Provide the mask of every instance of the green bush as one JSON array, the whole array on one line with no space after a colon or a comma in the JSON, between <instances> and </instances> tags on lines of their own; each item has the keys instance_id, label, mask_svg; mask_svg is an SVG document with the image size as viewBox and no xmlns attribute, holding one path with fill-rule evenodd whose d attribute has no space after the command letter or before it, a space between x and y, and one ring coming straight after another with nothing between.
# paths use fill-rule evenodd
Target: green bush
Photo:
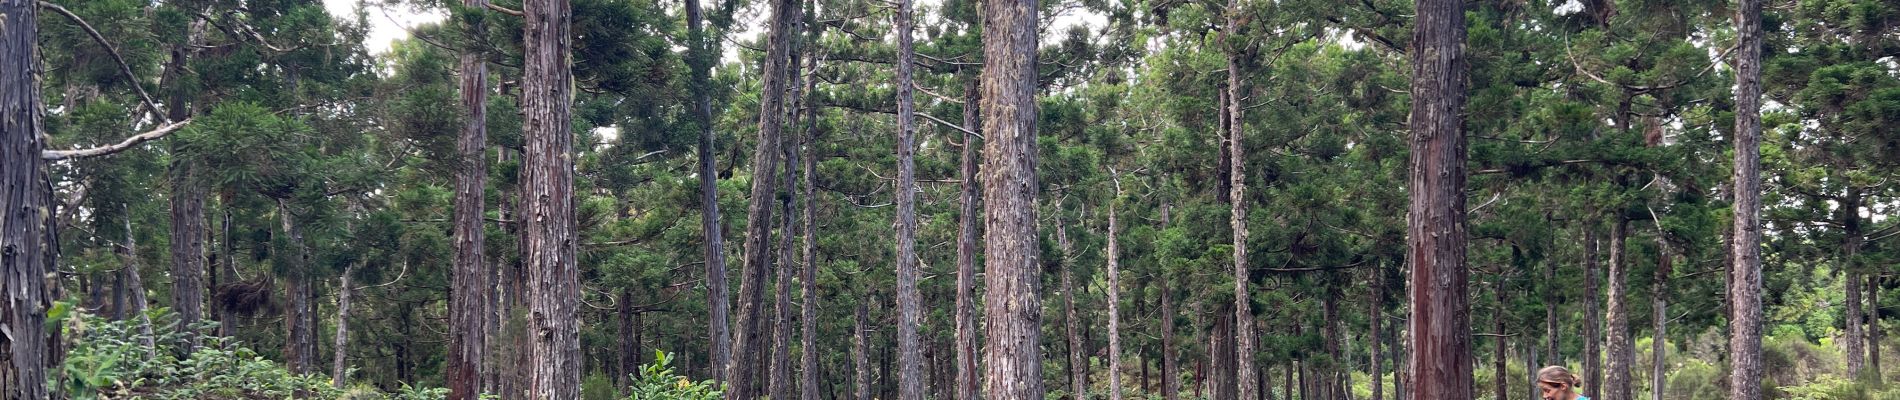
<instances>
[{"instance_id":1,"label":"green bush","mask_svg":"<svg viewBox=\"0 0 1900 400\"><path fill-rule=\"evenodd\" d=\"M146 333L139 318L113 321L65 308L59 314L49 315L49 322L60 329L70 348L62 365L49 379L49 384L75 399L121 398L169 399L235 399L290 398L301 393L303 398L325 400L362 399L417 400L443 399L447 393L446 389L405 387L394 393L384 394L372 388L359 387L346 391L333 387L329 378L315 374L292 374L282 365L262 357L253 350L225 337L203 337L197 351L180 355L186 336L177 332L175 319L168 309L149 309L146 315L152 323L150 334ZM193 330L205 333L215 326L215 322L207 322Z\"/></svg>"},{"instance_id":2,"label":"green bush","mask_svg":"<svg viewBox=\"0 0 1900 400\"><path fill-rule=\"evenodd\" d=\"M710 380L695 382L676 373L670 365L671 356L664 352L656 352L656 357L653 362L643 366L629 391L628 399L635 400L717 400L723 397L723 385Z\"/></svg>"},{"instance_id":3,"label":"green bush","mask_svg":"<svg viewBox=\"0 0 1900 400\"><path fill-rule=\"evenodd\" d=\"M613 400L620 396L619 389L617 388L613 379L604 374L598 373L593 373L586 376L581 382L580 393L582 400Z\"/></svg>"}]
</instances>

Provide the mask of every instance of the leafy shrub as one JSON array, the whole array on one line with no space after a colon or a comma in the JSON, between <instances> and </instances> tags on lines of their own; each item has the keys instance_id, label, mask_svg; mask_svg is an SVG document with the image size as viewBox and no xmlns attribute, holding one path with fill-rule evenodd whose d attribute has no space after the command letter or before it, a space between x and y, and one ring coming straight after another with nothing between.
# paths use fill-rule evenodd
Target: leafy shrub
<instances>
[{"instance_id":1,"label":"leafy shrub","mask_svg":"<svg viewBox=\"0 0 1900 400\"><path fill-rule=\"evenodd\" d=\"M1858 382L1835 376L1826 376L1803 385L1777 388L1786 395L1785 399L1798 400L1900 400L1900 388L1892 388L1864 382Z\"/></svg>"},{"instance_id":2,"label":"leafy shrub","mask_svg":"<svg viewBox=\"0 0 1900 400\"><path fill-rule=\"evenodd\" d=\"M282 365L259 356L255 351L229 338L211 336L203 337L198 350L180 356L186 337L176 329L175 319L168 309L158 308L148 310L146 316L153 323L148 334L139 318L111 321L69 308L57 315L49 315L49 324L56 324L71 347L62 365L49 379L50 384L75 399L121 398L170 399L237 399L290 398L301 393L304 398L326 400L360 399L419 400L443 399L447 389L405 387L394 393L387 394L361 387L346 391L333 387L329 378L315 374L292 374ZM217 323L207 321L193 330L200 332L210 331Z\"/></svg>"},{"instance_id":3,"label":"leafy shrub","mask_svg":"<svg viewBox=\"0 0 1900 400\"><path fill-rule=\"evenodd\" d=\"M724 386L711 380L695 382L676 373L670 365L671 356L664 352L656 352L656 357L653 362L643 366L629 391L628 399L635 400L717 400L722 398Z\"/></svg>"},{"instance_id":4,"label":"leafy shrub","mask_svg":"<svg viewBox=\"0 0 1900 400\"><path fill-rule=\"evenodd\" d=\"M586 376L581 382L580 393L582 400L612 400L619 397L619 391L613 379L604 374L598 373L593 373Z\"/></svg>"}]
</instances>

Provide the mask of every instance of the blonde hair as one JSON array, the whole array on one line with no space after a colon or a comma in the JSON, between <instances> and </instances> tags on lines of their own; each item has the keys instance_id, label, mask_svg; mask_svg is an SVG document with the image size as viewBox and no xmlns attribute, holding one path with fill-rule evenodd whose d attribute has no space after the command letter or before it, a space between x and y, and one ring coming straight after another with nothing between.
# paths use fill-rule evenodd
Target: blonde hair
<instances>
[{"instance_id":1,"label":"blonde hair","mask_svg":"<svg viewBox=\"0 0 1900 400\"><path fill-rule=\"evenodd\" d=\"M1562 366L1548 366L1539 370L1536 376L1538 381L1543 382L1564 383L1569 388L1573 390L1581 386L1582 382L1578 376Z\"/></svg>"}]
</instances>

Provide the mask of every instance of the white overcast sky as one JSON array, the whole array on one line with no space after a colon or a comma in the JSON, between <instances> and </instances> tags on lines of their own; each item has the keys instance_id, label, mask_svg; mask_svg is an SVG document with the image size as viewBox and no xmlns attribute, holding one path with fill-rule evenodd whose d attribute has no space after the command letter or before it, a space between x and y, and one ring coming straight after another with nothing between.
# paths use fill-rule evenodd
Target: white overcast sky
<instances>
[{"instance_id":1,"label":"white overcast sky","mask_svg":"<svg viewBox=\"0 0 1900 400\"><path fill-rule=\"evenodd\" d=\"M368 21L370 28L366 46L372 54L384 54L391 46L391 42L408 37L407 29L422 24L443 21L447 14L439 10L419 10L402 7L392 7L379 4L369 4ZM1080 8L1075 8L1056 18L1047 32L1057 34L1066 31L1069 25L1083 25L1098 29L1106 24L1106 17ZM742 27L735 37L747 41L760 34L764 11L755 6L740 15ZM353 18L355 10L365 3L359 0L323 0L329 13L341 19ZM935 9L941 0L920 0L918 6ZM728 51L727 58L731 59L736 51L732 46L726 46ZM762 2L751 2L755 5Z\"/></svg>"}]
</instances>

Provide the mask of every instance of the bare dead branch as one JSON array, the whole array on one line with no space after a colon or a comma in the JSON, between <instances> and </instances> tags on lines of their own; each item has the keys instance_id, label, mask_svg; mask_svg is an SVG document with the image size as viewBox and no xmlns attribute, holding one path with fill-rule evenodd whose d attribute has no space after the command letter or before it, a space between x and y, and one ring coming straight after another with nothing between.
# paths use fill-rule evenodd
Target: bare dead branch
<instances>
[{"instance_id":1,"label":"bare dead branch","mask_svg":"<svg viewBox=\"0 0 1900 400\"><path fill-rule=\"evenodd\" d=\"M118 143L110 145L85 149L67 150L46 150L42 152L42 159L49 161L107 155L119 152L152 140L160 139L180 129L189 123L193 119L188 119L161 126L151 131L129 137Z\"/></svg>"}]
</instances>

